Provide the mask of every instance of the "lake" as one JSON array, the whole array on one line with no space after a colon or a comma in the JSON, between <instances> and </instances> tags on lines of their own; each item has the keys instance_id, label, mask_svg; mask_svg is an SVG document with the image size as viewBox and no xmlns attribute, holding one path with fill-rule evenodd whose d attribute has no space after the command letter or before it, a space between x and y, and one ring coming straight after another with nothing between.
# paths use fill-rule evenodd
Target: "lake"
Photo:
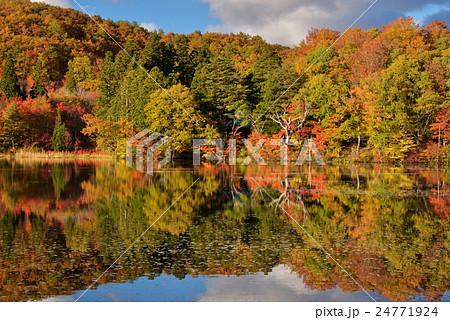
<instances>
[{"instance_id":1,"label":"lake","mask_svg":"<svg viewBox=\"0 0 450 320\"><path fill-rule=\"evenodd\" d=\"M444 169L379 165L307 166L302 167L205 165L194 167L177 162L151 176L126 167L124 162L104 161L54 161L0 160L0 301L236 301L417 301L450 301L450 171Z\"/></svg>"}]
</instances>

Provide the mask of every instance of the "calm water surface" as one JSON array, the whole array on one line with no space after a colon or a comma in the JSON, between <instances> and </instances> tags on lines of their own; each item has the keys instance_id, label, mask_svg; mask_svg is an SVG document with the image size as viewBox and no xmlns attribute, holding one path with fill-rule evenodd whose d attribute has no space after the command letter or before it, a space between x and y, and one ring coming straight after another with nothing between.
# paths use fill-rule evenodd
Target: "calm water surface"
<instances>
[{"instance_id":1,"label":"calm water surface","mask_svg":"<svg viewBox=\"0 0 450 320\"><path fill-rule=\"evenodd\" d=\"M230 167L225 165L194 167L177 165L151 176L126 168L123 163L74 161L57 163L0 160L0 301L74 301L198 178L198 182L165 213L102 278L79 301L371 301L361 286L376 300L411 301L450 301L450 171L415 167L357 166L298 167L287 169L275 166ZM308 236L307 232L359 283L360 287Z\"/></svg>"}]
</instances>

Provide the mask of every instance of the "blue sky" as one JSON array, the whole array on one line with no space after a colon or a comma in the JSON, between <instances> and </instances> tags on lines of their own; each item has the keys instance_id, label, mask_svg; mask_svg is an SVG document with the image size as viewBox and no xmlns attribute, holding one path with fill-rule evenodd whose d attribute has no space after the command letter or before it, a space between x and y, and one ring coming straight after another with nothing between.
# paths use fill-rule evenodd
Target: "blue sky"
<instances>
[{"instance_id":1,"label":"blue sky","mask_svg":"<svg viewBox=\"0 0 450 320\"><path fill-rule=\"evenodd\" d=\"M375 0L260 0L76 0L90 13L114 20L122 20L135 21L149 29L160 28L167 32L172 31L176 33L190 33L194 31L242 32L254 35L258 34L271 43L279 43L287 45L294 45L303 40L311 27L320 28L326 27L343 31ZM392 21L401 16L412 16L420 23L427 23L433 19L449 21L450 17L450 5L447 0L379 0L354 26L364 28L379 27ZM72 0L39 0L52 4L79 9L78 5Z\"/></svg>"},{"instance_id":2,"label":"blue sky","mask_svg":"<svg viewBox=\"0 0 450 320\"><path fill-rule=\"evenodd\" d=\"M140 24L143 23L152 24L159 28L177 33L190 33L197 30L204 31L207 25L220 24L220 20L212 16L209 12L209 4L195 0L77 0L90 14L97 14L105 18L116 20L136 21ZM76 3L72 7L77 8Z\"/></svg>"}]
</instances>

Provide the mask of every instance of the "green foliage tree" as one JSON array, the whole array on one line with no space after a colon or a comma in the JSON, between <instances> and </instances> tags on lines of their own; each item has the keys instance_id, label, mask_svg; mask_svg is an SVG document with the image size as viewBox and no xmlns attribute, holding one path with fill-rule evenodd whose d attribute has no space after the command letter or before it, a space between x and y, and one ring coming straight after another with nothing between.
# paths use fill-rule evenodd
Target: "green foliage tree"
<instances>
[{"instance_id":1,"label":"green foliage tree","mask_svg":"<svg viewBox=\"0 0 450 320\"><path fill-rule=\"evenodd\" d=\"M199 67L196 72L192 84L192 88L201 107L204 113L212 113L214 117L218 120L222 130L225 132L230 126L238 113L246 111L249 107L246 103L246 99L248 91L243 80L234 68L232 60L223 55L220 55L213 58L210 64Z\"/></svg>"},{"instance_id":2,"label":"green foliage tree","mask_svg":"<svg viewBox=\"0 0 450 320\"><path fill-rule=\"evenodd\" d=\"M173 72L176 78L181 84L185 86L190 87L193 78L195 73L195 70L198 64L196 60L196 51L191 51L189 38L185 35L176 35L170 42L170 47L173 52Z\"/></svg>"},{"instance_id":3,"label":"green foliage tree","mask_svg":"<svg viewBox=\"0 0 450 320\"><path fill-rule=\"evenodd\" d=\"M247 78L247 85L249 88L248 100L252 105L256 106L263 101L263 87L265 86L266 82L276 69L278 69L282 66L282 62L280 57L275 51L273 47L266 43L261 39L258 42L258 49L257 51L259 55L257 59L252 63L250 72Z\"/></svg>"},{"instance_id":4,"label":"green foliage tree","mask_svg":"<svg viewBox=\"0 0 450 320\"><path fill-rule=\"evenodd\" d=\"M1 120L0 135L0 142L3 149L6 150L12 148L14 149L20 146L20 141L23 136L23 120L17 105L13 102L7 107L5 111Z\"/></svg>"},{"instance_id":5,"label":"green foliage tree","mask_svg":"<svg viewBox=\"0 0 450 320\"><path fill-rule=\"evenodd\" d=\"M370 136L369 143L384 154L393 159L403 159L413 148L418 147L428 133L432 121L443 102L443 97L436 92L432 81L427 73L423 71L422 63L419 59L410 57L406 55L401 55L386 69L382 72L382 76L372 81L372 87L378 101L377 103L382 113L381 117L382 121L376 133Z\"/></svg>"},{"instance_id":6,"label":"green foliage tree","mask_svg":"<svg viewBox=\"0 0 450 320\"><path fill-rule=\"evenodd\" d=\"M144 129L145 125L145 118L144 109L150 101L150 95L159 88L159 85L166 87L169 85L169 79L165 77L158 67L155 67L149 72L150 76L140 68L132 67L127 71L118 88L111 102L112 107L110 110L109 117L112 121L116 121L120 118L126 118L133 122L137 129Z\"/></svg>"},{"instance_id":7,"label":"green foliage tree","mask_svg":"<svg viewBox=\"0 0 450 320\"><path fill-rule=\"evenodd\" d=\"M259 130L263 132L272 134L280 131L280 127L274 122L270 120L272 116L284 109L289 105L299 90L300 84L296 83L290 90L286 90L294 83L298 76L293 65L289 64L284 64L284 65L274 69L267 75L267 79L261 84L261 100L260 102L254 111L254 118L264 124L263 128Z\"/></svg>"},{"instance_id":8,"label":"green foliage tree","mask_svg":"<svg viewBox=\"0 0 450 320\"><path fill-rule=\"evenodd\" d=\"M162 31L153 31L150 35L147 42L145 47L140 54L139 63L147 70L151 70L155 67L157 67L167 76L172 72L173 66L173 58L174 54L172 49L164 42L162 40Z\"/></svg>"},{"instance_id":9,"label":"green foliage tree","mask_svg":"<svg viewBox=\"0 0 450 320\"><path fill-rule=\"evenodd\" d=\"M94 75L93 74L93 68L90 59L86 55L81 57L76 57L68 63L68 68L66 86L70 91L74 91L78 85L89 80L93 80Z\"/></svg>"},{"instance_id":10,"label":"green foliage tree","mask_svg":"<svg viewBox=\"0 0 450 320\"><path fill-rule=\"evenodd\" d=\"M117 70L114 65L113 56L112 52L108 51L102 63L100 73L100 81L98 91L97 105L98 107L95 112L97 116L106 119L108 116L109 111L112 105L112 101L115 94L119 85Z\"/></svg>"},{"instance_id":11,"label":"green foliage tree","mask_svg":"<svg viewBox=\"0 0 450 320\"><path fill-rule=\"evenodd\" d=\"M327 74L319 74L312 77L300 90L300 95L307 98L315 107L311 112L311 116L322 125L325 126L329 123L330 118L335 112L337 107L343 105L348 95L348 84L345 79L339 76L334 77Z\"/></svg>"},{"instance_id":12,"label":"green foliage tree","mask_svg":"<svg viewBox=\"0 0 450 320\"><path fill-rule=\"evenodd\" d=\"M329 69L329 65L330 61L332 58L333 54L333 50L331 48L330 50L328 46L318 46L314 51L307 55L306 59L309 64L311 64L315 63L313 67L314 71L317 72L327 73Z\"/></svg>"},{"instance_id":13,"label":"green foliage tree","mask_svg":"<svg viewBox=\"0 0 450 320\"><path fill-rule=\"evenodd\" d=\"M59 108L57 111L57 116L55 120L55 124L52 137L52 149L55 151L62 151L66 148L64 140L67 130L65 123L62 123L61 114Z\"/></svg>"},{"instance_id":14,"label":"green foliage tree","mask_svg":"<svg viewBox=\"0 0 450 320\"><path fill-rule=\"evenodd\" d=\"M0 82L0 90L2 90L5 95L9 98L15 97L20 95L20 87L17 75L15 71L14 64L14 60L11 53L9 53L6 58L2 71Z\"/></svg>"},{"instance_id":15,"label":"green foliage tree","mask_svg":"<svg viewBox=\"0 0 450 320\"><path fill-rule=\"evenodd\" d=\"M192 138L199 138L211 139L219 137L218 133L211 125L207 124L204 117L199 111L199 107L195 100L194 96L190 90L179 84L170 88L166 93L160 89L153 93L150 98L150 102L145 109L147 127L154 132L158 132L165 135L169 135L172 139L170 143L173 147L175 151L184 151L192 145ZM177 101L183 108L173 101L167 94Z\"/></svg>"},{"instance_id":16,"label":"green foliage tree","mask_svg":"<svg viewBox=\"0 0 450 320\"><path fill-rule=\"evenodd\" d=\"M48 78L48 75L46 70L44 67L43 57L39 56L37 60L36 65L34 66L32 75L34 82L34 84L31 91L31 94L33 98L38 97L45 95L47 91L45 87L45 84Z\"/></svg>"}]
</instances>

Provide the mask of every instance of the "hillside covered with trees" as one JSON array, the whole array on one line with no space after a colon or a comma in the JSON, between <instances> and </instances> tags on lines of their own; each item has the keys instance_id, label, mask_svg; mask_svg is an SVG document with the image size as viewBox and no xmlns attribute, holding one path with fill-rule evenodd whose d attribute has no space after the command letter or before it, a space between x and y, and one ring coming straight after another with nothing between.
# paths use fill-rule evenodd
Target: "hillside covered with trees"
<instances>
[{"instance_id":1,"label":"hillside covered with trees","mask_svg":"<svg viewBox=\"0 0 450 320\"><path fill-rule=\"evenodd\" d=\"M435 21L421 27L410 18L401 18L379 29L351 29L327 52L327 48L341 35L338 31L312 29L306 39L293 48L270 44L257 36L194 32L189 35L147 31L136 24L122 21L116 22L94 17L127 51L123 51L88 16L78 11L22 0L0 0L0 150L5 151L26 148L61 151L101 150L123 156L126 139L145 128L172 136L172 147L179 153L190 150L192 138L247 137L254 141L260 138L277 137L301 139L312 137L325 156L368 161L423 160L450 159L450 33L444 22ZM279 97L306 70L305 74L283 96ZM134 63L128 53L139 63Z\"/></svg>"}]
</instances>

